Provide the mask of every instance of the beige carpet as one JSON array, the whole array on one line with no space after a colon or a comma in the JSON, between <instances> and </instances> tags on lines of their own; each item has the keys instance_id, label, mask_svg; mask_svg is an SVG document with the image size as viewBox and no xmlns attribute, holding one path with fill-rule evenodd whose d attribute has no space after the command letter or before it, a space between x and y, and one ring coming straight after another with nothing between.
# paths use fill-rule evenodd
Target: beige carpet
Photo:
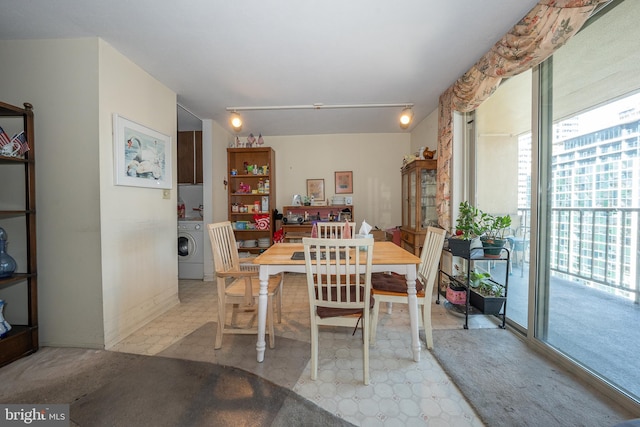
<instances>
[{"instance_id":1,"label":"beige carpet","mask_svg":"<svg viewBox=\"0 0 640 427\"><path fill-rule=\"evenodd\" d=\"M612 426L634 416L600 393L591 390L581 381L528 348L524 342L505 329L433 330L434 344L433 354L473 407L487 426L591 426L595 427Z\"/></svg>"}]
</instances>

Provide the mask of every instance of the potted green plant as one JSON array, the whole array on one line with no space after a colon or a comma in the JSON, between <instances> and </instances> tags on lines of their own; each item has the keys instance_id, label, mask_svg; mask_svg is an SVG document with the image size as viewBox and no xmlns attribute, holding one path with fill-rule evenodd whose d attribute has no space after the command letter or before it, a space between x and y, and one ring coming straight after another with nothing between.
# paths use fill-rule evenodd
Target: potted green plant
<instances>
[{"instance_id":1,"label":"potted green plant","mask_svg":"<svg viewBox=\"0 0 640 427\"><path fill-rule=\"evenodd\" d=\"M480 240L481 240L484 250L484 256L488 258L500 258L502 250L506 243L505 234L511 224L511 217L508 215L498 216L482 212L480 212L479 219L481 234Z\"/></svg>"},{"instance_id":2,"label":"potted green plant","mask_svg":"<svg viewBox=\"0 0 640 427\"><path fill-rule=\"evenodd\" d=\"M455 235L449 238L448 242L450 251L454 256L469 257L471 248L472 241L482 234L481 221L480 223L481 211L476 208L465 201L460 203L458 212L458 216L456 220Z\"/></svg>"},{"instance_id":3,"label":"potted green plant","mask_svg":"<svg viewBox=\"0 0 640 427\"><path fill-rule=\"evenodd\" d=\"M492 280L490 272L479 272L474 270L470 272L470 286L469 303L475 307L483 313L489 315L494 315L500 313L506 299L504 286Z\"/></svg>"}]
</instances>

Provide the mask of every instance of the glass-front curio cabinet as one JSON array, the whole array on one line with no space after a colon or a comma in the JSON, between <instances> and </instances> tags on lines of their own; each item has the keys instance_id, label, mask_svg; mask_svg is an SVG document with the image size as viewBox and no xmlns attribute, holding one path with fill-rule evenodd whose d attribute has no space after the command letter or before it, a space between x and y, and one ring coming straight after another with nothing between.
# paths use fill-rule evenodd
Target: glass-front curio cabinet
<instances>
[{"instance_id":1,"label":"glass-front curio cabinet","mask_svg":"<svg viewBox=\"0 0 640 427\"><path fill-rule=\"evenodd\" d=\"M436 178L437 160L416 160L402 167L402 216L401 239L403 248L419 256L425 236L427 226L437 226L436 195Z\"/></svg>"}]
</instances>

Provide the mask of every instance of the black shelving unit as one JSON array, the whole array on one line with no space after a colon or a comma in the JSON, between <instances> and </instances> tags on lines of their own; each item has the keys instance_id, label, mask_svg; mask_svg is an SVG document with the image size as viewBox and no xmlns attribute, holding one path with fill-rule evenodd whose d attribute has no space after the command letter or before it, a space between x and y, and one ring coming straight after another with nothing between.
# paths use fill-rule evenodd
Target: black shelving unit
<instances>
[{"instance_id":1,"label":"black shelving unit","mask_svg":"<svg viewBox=\"0 0 640 427\"><path fill-rule=\"evenodd\" d=\"M495 315L501 319L500 328L504 329L506 324L506 318L508 287L509 270L510 260L510 251L506 248L502 248L499 257L489 257L485 256L483 248L475 248L470 251L469 256L461 256L460 258L466 261L466 281L461 279L454 274L450 274L440 269L438 275L438 288L436 304L440 304L440 299L441 295L446 297L446 290L449 284L453 284L466 290L466 295L465 304L455 304L451 303L451 308L464 315L465 318L464 329L468 329L468 323L469 315L483 314L487 314L471 304L471 290L469 286L472 267L471 262L481 261L490 262L502 262L506 263L504 284L495 281L492 276L489 280L495 284L504 288L503 303L499 312ZM442 252L449 253L453 256L450 249L446 248ZM447 284L444 288L443 294L443 284Z\"/></svg>"}]
</instances>

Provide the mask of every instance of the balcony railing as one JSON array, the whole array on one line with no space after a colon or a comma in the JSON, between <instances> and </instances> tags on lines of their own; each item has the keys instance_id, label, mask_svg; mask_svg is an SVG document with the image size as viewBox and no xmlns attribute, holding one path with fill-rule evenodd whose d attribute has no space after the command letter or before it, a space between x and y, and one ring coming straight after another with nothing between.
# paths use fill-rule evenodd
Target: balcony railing
<instances>
[{"instance_id":1,"label":"balcony railing","mask_svg":"<svg viewBox=\"0 0 640 427\"><path fill-rule=\"evenodd\" d=\"M550 214L550 270L570 280L585 284L606 292L618 294L632 300L636 303L640 303L640 249L640 208L552 208ZM524 228L528 229L529 209L519 209Z\"/></svg>"}]
</instances>

